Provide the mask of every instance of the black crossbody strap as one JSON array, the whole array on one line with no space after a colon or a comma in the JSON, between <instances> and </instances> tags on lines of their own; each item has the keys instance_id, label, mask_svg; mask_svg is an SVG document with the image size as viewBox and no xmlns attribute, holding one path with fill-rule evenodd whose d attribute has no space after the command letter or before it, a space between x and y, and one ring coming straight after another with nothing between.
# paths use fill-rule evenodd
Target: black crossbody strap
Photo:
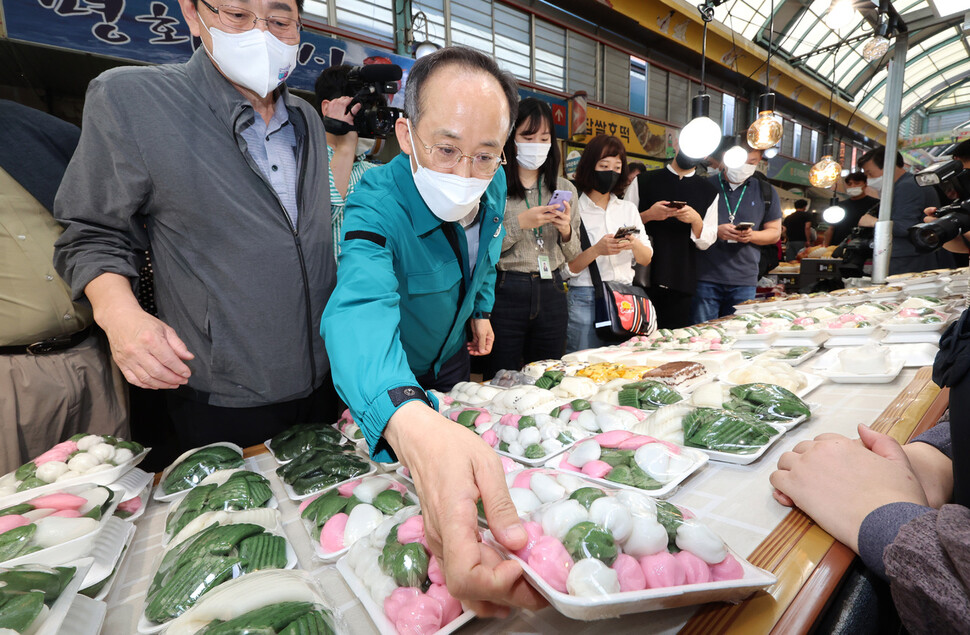
<instances>
[{"instance_id":1,"label":"black crossbody strap","mask_svg":"<svg viewBox=\"0 0 970 635\"><path fill-rule=\"evenodd\" d=\"M603 297L602 283L595 257L588 267L593 284L595 295L598 299ZM583 222L581 220L580 227L581 246L584 251L591 248L591 243Z\"/></svg>"}]
</instances>

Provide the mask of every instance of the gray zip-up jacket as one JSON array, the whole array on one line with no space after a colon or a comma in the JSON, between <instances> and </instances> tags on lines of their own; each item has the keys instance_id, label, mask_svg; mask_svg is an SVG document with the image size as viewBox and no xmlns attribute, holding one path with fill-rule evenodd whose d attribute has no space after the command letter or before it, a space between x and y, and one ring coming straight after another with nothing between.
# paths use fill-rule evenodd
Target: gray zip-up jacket
<instances>
[{"instance_id":1,"label":"gray zip-up jacket","mask_svg":"<svg viewBox=\"0 0 970 635\"><path fill-rule=\"evenodd\" d=\"M325 133L320 118L309 104L280 88L299 144L298 225L294 230L278 197L247 152L240 130L255 114L250 104L217 70L201 48L184 64L113 69L92 80L87 92L81 138L55 199L55 217L67 227L55 246L55 266L79 299L89 282L106 271L123 275L134 282L139 278L133 249L151 247L158 317L173 328L196 358L187 363L193 372L188 384L194 398L223 407L251 407L304 397L320 385L330 366L318 331L322 312L335 284Z\"/></svg>"}]
</instances>

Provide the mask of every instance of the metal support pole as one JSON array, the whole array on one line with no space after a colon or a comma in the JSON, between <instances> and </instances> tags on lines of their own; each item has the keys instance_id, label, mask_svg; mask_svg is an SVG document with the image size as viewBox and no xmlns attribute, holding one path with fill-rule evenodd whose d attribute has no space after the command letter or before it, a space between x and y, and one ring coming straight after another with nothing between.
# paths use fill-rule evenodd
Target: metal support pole
<instances>
[{"instance_id":1,"label":"metal support pole","mask_svg":"<svg viewBox=\"0 0 970 635\"><path fill-rule=\"evenodd\" d=\"M412 4L411 0L394 0L393 6L394 10L396 54L410 56L411 52L408 50L411 31L412 29Z\"/></svg>"},{"instance_id":2,"label":"metal support pole","mask_svg":"<svg viewBox=\"0 0 970 635\"><path fill-rule=\"evenodd\" d=\"M895 180L896 160L902 99L904 73L908 49L908 32L902 31L895 36L893 56L888 73L886 97L884 105L885 112L888 116L882 184L878 221L875 227L875 234L872 281L877 284L885 282L888 273L893 241L891 213L893 202L893 192Z\"/></svg>"}]
</instances>

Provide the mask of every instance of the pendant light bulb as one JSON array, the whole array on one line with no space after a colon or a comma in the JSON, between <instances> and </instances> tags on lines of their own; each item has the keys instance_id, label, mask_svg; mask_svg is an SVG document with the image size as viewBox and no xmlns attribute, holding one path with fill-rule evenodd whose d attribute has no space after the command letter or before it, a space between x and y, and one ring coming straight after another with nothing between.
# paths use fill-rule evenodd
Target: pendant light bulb
<instances>
[{"instance_id":1,"label":"pendant light bulb","mask_svg":"<svg viewBox=\"0 0 970 635\"><path fill-rule=\"evenodd\" d=\"M774 116L774 93L763 93L759 99L759 115L748 129L747 134L748 143L753 149L766 150L774 146L780 141L783 132L782 125Z\"/></svg>"},{"instance_id":2,"label":"pendant light bulb","mask_svg":"<svg viewBox=\"0 0 970 635\"><path fill-rule=\"evenodd\" d=\"M682 130L679 137L679 148L686 156L695 159L702 159L708 156L716 150L721 140L721 130L719 125L708 116L709 112L710 96L706 94L699 94L692 99L692 119Z\"/></svg>"},{"instance_id":3,"label":"pendant light bulb","mask_svg":"<svg viewBox=\"0 0 970 635\"><path fill-rule=\"evenodd\" d=\"M868 62L872 62L878 60L887 53L891 42L885 37L880 35L876 35L865 44L863 51L863 58Z\"/></svg>"},{"instance_id":4,"label":"pendant light bulb","mask_svg":"<svg viewBox=\"0 0 970 635\"><path fill-rule=\"evenodd\" d=\"M823 211L822 216L824 221L829 224L836 224L842 221L846 215L845 209L836 203L833 203L832 205Z\"/></svg>"},{"instance_id":5,"label":"pendant light bulb","mask_svg":"<svg viewBox=\"0 0 970 635\"><path fill-rule=\"evenodd\" d=\"M834 186L841 175L842 167L830 153L824 155L811 169L809 175L809 180L814 187L827 188Z\"/></svg>"}]
</instances>

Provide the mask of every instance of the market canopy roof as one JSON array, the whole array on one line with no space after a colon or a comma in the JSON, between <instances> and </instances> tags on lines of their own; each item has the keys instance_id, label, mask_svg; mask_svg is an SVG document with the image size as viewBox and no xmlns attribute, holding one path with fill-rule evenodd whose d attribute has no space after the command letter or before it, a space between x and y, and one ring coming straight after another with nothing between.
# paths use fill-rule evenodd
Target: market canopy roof
<instances>
[{"instance_id":1,"label":"market canopy roof","mask_svg":"<svg viewBox=\"0 0 970 635\"><path fill-rule=\"evenodd\" d=\"M834 29L825 22L832 0L774 0L774 31L771 43L772 55L777 55L828 85L862 112L886 124L887 118L883 112L887 84L888 64L894 53L893 45L884 56L870 63L865 60L862 53L878 19L877 4L870 0L855 0L855 10L847 22ZM902 105L902 119L918 108L930 111L965 104L970 96L970 45L962 28L965 13L970 10L970 0L890 0L890 5L906 26L909 40ZM728 0L715 10L715 19L750 40L767 48L772 0ZM951 9L958 12L946 16Z\"/></svg>"}]
</instances>

